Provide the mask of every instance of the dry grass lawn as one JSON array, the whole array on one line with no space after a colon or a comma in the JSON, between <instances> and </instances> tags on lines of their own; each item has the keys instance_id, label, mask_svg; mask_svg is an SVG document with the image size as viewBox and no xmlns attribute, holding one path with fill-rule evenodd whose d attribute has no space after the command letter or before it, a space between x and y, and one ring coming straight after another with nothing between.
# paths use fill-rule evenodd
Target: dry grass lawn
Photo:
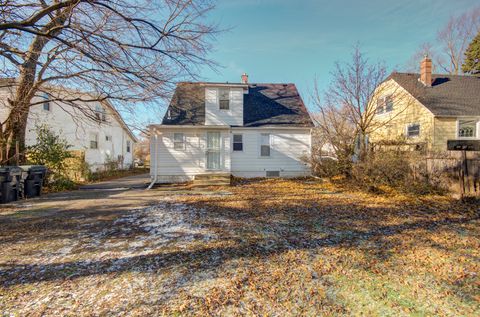
<instances>
[{"instance_id":1,"label":"dry grass lawn","mask_svg":"<svg viewBox=\"0 0 480 317\"><path fill-rule=\"evenodd\" d=\"M475 204L462 204L444 197L415 198L399 195L376 196L362 193L314 180L256 180L221 189L214 195L172 195L162 191L131 191L77 192L51 195L13 207L0 209L0 312L7 316L150 316L154 315L177 316L191 315L206 316L323 316L361 315L370 316L480 316L480 207ZM222 194L226 189L231 195Z\"/></svg>"}]
</instances>

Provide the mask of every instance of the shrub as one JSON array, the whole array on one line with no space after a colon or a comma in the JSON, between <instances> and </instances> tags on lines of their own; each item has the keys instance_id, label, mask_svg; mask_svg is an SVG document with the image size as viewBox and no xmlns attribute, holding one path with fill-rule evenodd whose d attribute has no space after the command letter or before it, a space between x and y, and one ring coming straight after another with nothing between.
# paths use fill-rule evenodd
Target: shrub
<instances>
[{"instance_id":1,"label":"shrub","mask_svg":"<svg viewBox=\"0 0 480 317\"><path fill-rule=\"evenodd\" d=\"M440 177L433 172L426 169L418 169L418 162L421 162L421 154L413 151L385 150L369 153L365 159L356 163L352 167L351 178L356 185L373 192L382 192L381 188L386 186L392 188L405 192L421 195L436 193L445 193L444 187Z\"/></svg>"},{"instance_id":2,"label":"shrub","mask_svg":"<svg viewBox=\"0 0 480 317\"><path fill-rule=\"evenodd\" d=\"M67 141L58 134L57 134L47 125L36 125L37 142L36 144L27 148L27 158L30 163L38 165L44 165L54 174L62 175L65 173L66 165L66 159L73 157L69 150L71 146Z\"/></svg>"},{"instance_id":3,"label":"shrub","mask_svg":"<svg viewBox=\"0 0 480 317\"><path fill-rule=\"evenodd\" d=\"M28 163L38 165L43 165L47 167L48 171L47 177L45 183L49 190L54 191L73 189L75 186L74 182L70 180L66 172L68 165L66 160L74 157L69 150L70 146L66 140L56 133L47 125L36 125L37 142L35 145L27 147L27 155L26 155Z\"/></svg>"},{"instance_id":4,"label":"shrub","mask_svg":"<svg viewBox=\"0 0 480 317\"><path fill-rule=\"evenodd\" d=\"M52 178L48 183L47 187L47 191L56 192L76 189L78 186L75 182L70 179L69 178L62 175L56 175L56 177Z\"/></svg>"},{"instance_id":5,"label":"shrub","mask_svg":"<svg viewBox=\"0 0 480 317\"><path fill-rule=\"evenodd\" d=\"M354 164L352 168L352 176L354 180L370 189L374 190L383 185L394 187L398 187L403 186L410 173L410 169L408 161L401 152L387 151L385 152L370 153L365 159Z\"/></svg>"}]
</instances>

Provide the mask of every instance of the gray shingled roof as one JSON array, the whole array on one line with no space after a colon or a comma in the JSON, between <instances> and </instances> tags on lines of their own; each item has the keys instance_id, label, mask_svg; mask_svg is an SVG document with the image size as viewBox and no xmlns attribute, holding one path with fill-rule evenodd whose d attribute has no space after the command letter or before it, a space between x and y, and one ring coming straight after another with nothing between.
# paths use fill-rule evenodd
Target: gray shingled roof
<instances>
[{"instance_id":1,"label":"gray shingled roof","mask_svg":"<svg viewBox=\"0 0 480 317\"><path fill-rule=\"evenodd\" d=\"M271 126L313 127L313 123L305 106L294 84L248 84L248 94L244 94L244 126L248 127ZM205 125L205 87L213 83L181 83L178 84L166 114L163 119L162 124L167 125ZM166 115L170 112L170 118Z\"/></svg>"},{"instance_id":2,"label":"gray shingled roof","mask_svg":"<svg viewBox=\"0 0 480 317\"><path fill-rule=\"evenodd\" d=\"M392 73L388 78L394 80L410 93L436 116L480 116L480 78L472 76L452 75L440 75L436 74L432 75L432 87L425 87L419 80L419 74L409 73Z\"/></svg>"}]
</instances>

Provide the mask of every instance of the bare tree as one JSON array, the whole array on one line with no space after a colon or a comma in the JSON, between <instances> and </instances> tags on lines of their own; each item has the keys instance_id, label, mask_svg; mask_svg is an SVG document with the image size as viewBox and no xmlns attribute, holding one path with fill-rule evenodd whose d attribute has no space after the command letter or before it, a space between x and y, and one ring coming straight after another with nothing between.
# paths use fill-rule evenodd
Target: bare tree
<instances>
[{"instance_id":1,"label":"bare tree","mask_svg":"<svg viewBox=\"0 0 480 317\"><path fill-rule=\"evenodd\" d=\"M425 54L431 57L439 71L445 72L451 74L460 74L464 58L464 54L466 49L473 38L480 30L480 7L475 8L457 16L451 16L448 22L443 28L438 31L435 45L427 44L422 45L412 58L407 65L408 70L412 70L419 71L412 62L414 59L417 63Z\"/></svg>"},{"instance_id":2,"label":"bare tree","mask_svg":"<svg viewBox=\"0 0 480 317\"><path fill-rule=\"evenodd\" d=\"M136 101L147 101L168 96L175 83L179 80L195 78L199 66L205 65L214 66L213 62L206 57L217 28L204 20L206 15L214 6L209 0L54 0L0 0L0 76L4 78L14 78L14 81L1 81L12 93L5 105L10 110L8 118L0 125L0 143L9 146L15 141L19 141L21 151L25 145L25 129L30 108L34 105L47 101L64 103L76 108L88 117L95 119L95 114L91 107L84 104L108 99L129 108ZM48 100L38 100L39 95Z\"/></svg>"},{"instance_id":3,"label":"bare tree","mask_svg":"<svg viewBox=\"0 0 480 317\"><path fill-rule=\"evenodd\" d=\"M315 82L313 100L318 109L316 124L321 134L334 150L339 160L350 160L355 151L360 159L364 159L367 150L368 136L390 123L405 111L414 101L410 94L399 86L386 81L387 75L385 66L381 63L371 63L356 45L353 51L350 62L341 64L337 62L332 75L333 79L330 86L322 96ZM393 107L394 101L396 109L391 114L379 120L377 114L388 107Z\"/></svg>"}]
</instances>

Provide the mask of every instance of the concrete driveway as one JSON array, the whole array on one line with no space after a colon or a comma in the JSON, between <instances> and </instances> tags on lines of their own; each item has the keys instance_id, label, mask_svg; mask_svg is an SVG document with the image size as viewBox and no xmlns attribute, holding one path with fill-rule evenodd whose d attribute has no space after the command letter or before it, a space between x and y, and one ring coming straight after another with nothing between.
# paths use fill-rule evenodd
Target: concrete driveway
<instances>
[{"instance_id":1,"label":"concrete driveway","mask_svg":"<svg viewBox=\"0 0 480 317\"><path fill-rule=\"evenodd\" d=\"M147 174L142 174L120 178L81 186L79 189L84 190L102 190L125 189L137 189L146 188L151 181L149 173L145 173Z\"/></svg>"}]
</instances>

